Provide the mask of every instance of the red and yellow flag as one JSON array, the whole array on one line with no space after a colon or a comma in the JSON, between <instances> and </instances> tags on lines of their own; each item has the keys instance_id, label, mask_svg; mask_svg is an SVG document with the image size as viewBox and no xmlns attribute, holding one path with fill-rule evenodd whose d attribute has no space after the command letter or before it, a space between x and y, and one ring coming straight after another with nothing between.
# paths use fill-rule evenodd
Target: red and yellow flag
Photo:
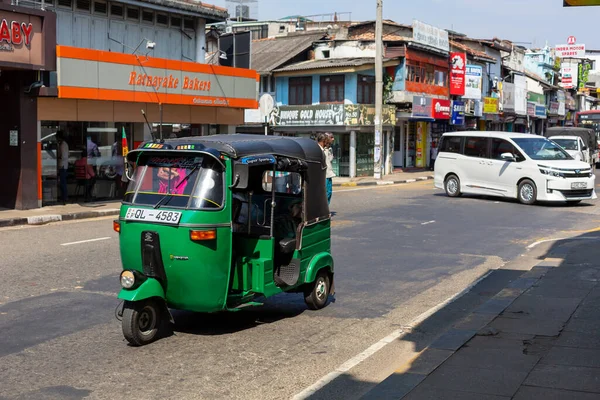
<instances>
[{"instance_id":1,"label":"red and yellow flag","mask_svg":"<svg viewBox=\"0 0 600 400\"><path fill-rule=\"evenodd\" d=\"M126 134L124 127L122 129L122 153L123 157L126 157L129 151L128 146Z\"/></svg>"}]
</instances>

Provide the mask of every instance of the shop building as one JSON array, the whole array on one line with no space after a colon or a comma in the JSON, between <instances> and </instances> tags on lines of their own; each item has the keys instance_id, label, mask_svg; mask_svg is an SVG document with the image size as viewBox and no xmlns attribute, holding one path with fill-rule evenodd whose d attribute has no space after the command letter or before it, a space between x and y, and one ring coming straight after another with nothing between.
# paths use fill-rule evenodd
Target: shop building
<instances>
[{"instance_id":1,"label":"shop building","mask_svg":"<svg viewBox=\"0 0 600 400\"><path fill-rule=\"evenodd\" d=\"M37 123L38 93L44 77L48 78L50 71L56 70L56 15L52 12L21 7L0 3L0 107L2 111L0 121L0 164L4 177L0 194L0 208L25 209L38 207L38 200L41 189L38 178L40 174L38 156L40 154Z\"/></svg>"}]
</instances>

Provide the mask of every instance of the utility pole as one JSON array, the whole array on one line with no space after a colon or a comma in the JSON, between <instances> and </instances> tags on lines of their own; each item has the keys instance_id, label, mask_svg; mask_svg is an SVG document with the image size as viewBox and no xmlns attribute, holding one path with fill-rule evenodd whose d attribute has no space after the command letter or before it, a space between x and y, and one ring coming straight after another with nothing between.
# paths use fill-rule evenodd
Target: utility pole
<instances>
[{"instance_id":1,"label":"utility pole","mask_svg":"<svg viewBox=\"0 0 600 400\"><path fill-rule=\"evenodd\" d=\"M374 179L381 179L383 162L382 157L382 137L383 123L382 119L383 99L383 17L382 19L383 0L377 0L376 24L375 37L376 45L375 68L376 80L375 95L375 117L374 121L375 127L374 156Z\"/></svg>"}]
</instances>

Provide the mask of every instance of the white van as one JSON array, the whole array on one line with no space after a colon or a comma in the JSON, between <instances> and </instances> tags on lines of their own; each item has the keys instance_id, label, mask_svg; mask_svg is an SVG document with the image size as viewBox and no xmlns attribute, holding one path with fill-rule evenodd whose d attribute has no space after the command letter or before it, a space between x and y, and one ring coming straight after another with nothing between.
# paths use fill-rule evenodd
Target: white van
<instances>
[{"instance_id":1,"label":"white van","mask_svg":"<svg viewBox=\"0 0 600 400\"><path fill-rule=\"evenodd\" d=\"M435 165L435 187L445 190L448 196L455 197L464 193L517 198L522 204L533 204L537 201L553 201L577 203L583 200L596 199L595 186L595 176L589 164L575 160L563 149L552 141L536 135L504 132L471 131L447 133L442 136Z\"/></svg>"}]
</instances>

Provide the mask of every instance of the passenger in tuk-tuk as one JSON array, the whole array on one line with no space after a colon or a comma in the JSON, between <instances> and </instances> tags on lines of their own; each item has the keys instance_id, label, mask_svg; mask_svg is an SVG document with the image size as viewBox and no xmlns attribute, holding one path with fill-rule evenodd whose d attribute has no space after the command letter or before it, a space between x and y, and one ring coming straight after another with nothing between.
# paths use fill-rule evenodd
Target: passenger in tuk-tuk
<instances>
[{"instance_id":1,"label":"passenger in tuk-tuk","mask_svg":"<svg viewBox=\"0 0 600 400\"><path fill-rule=\"evenodd\" d=\"M296 237L298 227L302 220L302 204L300 199L292 202L288 207L289 212L281 214L274 219L274 236L279 240L283 239L294 238Z\"/></svg>"}]
</instances>

